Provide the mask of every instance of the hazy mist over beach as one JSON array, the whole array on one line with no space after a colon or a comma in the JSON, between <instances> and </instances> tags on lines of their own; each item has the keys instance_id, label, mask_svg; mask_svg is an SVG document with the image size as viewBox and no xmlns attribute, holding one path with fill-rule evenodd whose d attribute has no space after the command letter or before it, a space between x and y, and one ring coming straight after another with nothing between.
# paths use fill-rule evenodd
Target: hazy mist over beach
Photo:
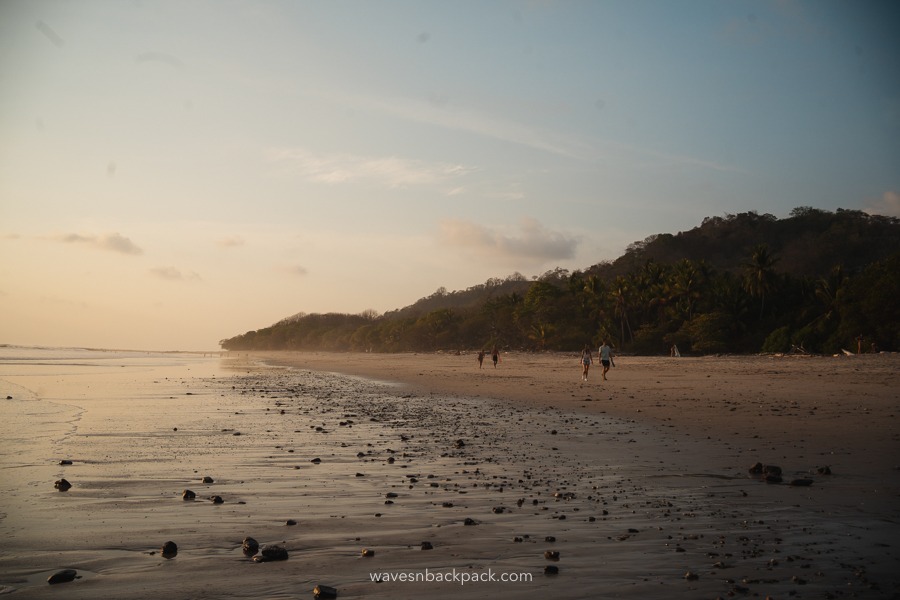
<instances>
[{"instance_id":1,"label":"hazy mist over beach","mask_svg":"<svg viewBox=\"0 0 900 600\"><path fill-rule=\"evenodd\" d=\"M900 103L898 5L893 2L782 1L694 2L420 2L139 2L6 0L0 11L0 343L166 350L216 350L220 340L300 312L382 312L406 306L442 287L453 291L516 272L531 277L552 268L577 269L619 257L628 244L653 234L685 230L712 216L748 211L785 216L793 207L844 208L900 217Z\"/></svg>"}]
</instances>

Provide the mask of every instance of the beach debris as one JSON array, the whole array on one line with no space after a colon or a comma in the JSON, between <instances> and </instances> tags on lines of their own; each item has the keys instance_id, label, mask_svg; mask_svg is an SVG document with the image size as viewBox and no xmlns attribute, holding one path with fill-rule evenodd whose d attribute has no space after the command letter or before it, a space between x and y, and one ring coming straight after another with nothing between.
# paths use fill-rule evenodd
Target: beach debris
<instances>
[{"instance_id":1,"label":"beach debris","mask_svg":"<svg viewBox=\"0 0 900 600\"><path fill-rule=\"evenodd\" d=\"M215 504L220 504L224 503L224 501L221 496L217 495L214 495L209 498L212 503Z\"/></svg>"},{"instance_id":2,"label":"beach debris","mask_svg":"<svg viewBox=\"0 0 900 600\"><path fill-rule=\"evenodd\" d=\"M547 560L558 561L560 557L560 552L558 551L553 551L549 550L544 552L544 556Z\"/></svg>"},{"instance_id":3,"label":"beach debris","mask_svg":"<svg viewBox=\"0 0 900 600\"><path fill-rule=\"evenodd\" d=\"M544 574L550 576L559 574L559 567L555 565L547 565L544 569Z\"/></svg>"},{"instance_id":4,"label":"beach debris","mask_svg":"<svg viewBox=\"0 0 900 600\"><path fill-rule=\"evenodd\" d=\"M285 523L286 526L293 526L297 525L297 521L293 519L288 519Z\"/></svg>"},{"instance_id":5,"label":"beach debris","mask_svg":"<svg viewBox=\"0 0 900 600\"><path fill-rule=\"evenodd\" d=\"M767 483L782 483L782 471L781 467L774 465L765 465L760 462L756 462L749 470L750 475L762 475L764 479Z\"/></svg>"},{"instance_id":6,"label":"beach debris","mask_svg":"<svg viewBox=\"0 0 900 600\"><path fill-rule=\"evenodd\" d=\"M318 464L322 462L321 458L316 457L316 458L311 459L310 462L314 464Z\"/></svg>"},{"instance_id":7,"label":"beach debris","mask_svg":"<svg viewBox=\"0 0 900 600\"><path fill-rule=\"evenodd\" d=\"M163 544L161 550L161 554L163 558L170 559L174 558L177 554L178 550L176 543L172 541L168 541Z\"/></svg>"},{"instance_id":8,"label":"beach debris","mask_svg":"<svg viewBox=\"0 0 900 600\"><path fill-rule=\"evenodd\" d=\"M361 551L361 556L364 557L372 557L375 555L375 551L371 549L366 548Z\"/></svg>"},{"instance_id":9,"label":"beach debris","mask_svg":"<svg viewBox=\"0 0 900 600\"><path fill-rule=\"evenodd\" d=\"M62 583L69 582L81 577L77 575L77 571L73 569L63 569L51 575L47 580L48 584L52 585Z\"/></svg>"},{"instance_id":10,"label":"beach debris","mask_svg":"<svg viewBox=\"0 0 900 600\"><path fill-rule=\"evenodd\" d=\"M423 541L421 544L421 549L424 550L432 550L433 546L431 542L427 541Z\"/></svg>"},{"instance_id":11,"label":"beach debris","mask_svg":"<svg viewBox=\"0 0 900 600\"><path fill-rule=\"evenodd\" d=\"M774 475L779 476L783 473L781 467L774 465L765 465L760 462L756 462L749 470L749 474L760 475Z\"/></svg>"},{"instance_id":12,"label":"beach debris","mask_svg":"<svg viewBox=\"0 0 900 600\"><path fill-rule=\"evenodd\" d=\"M337 598L337 589L333 587L325 585L317 584L313 591L315 598L328 599L332 599Z\"/></svg>"},{"instance_id":13,"label":"beach debris","mask_svg":"<svg viewBox=\"0 0 900 600\"><path fill-rule=\"evenodd\" d=\"M183 489L182 497L184 501L191 501L195 500L196 496L196 493L189 489L185 489L184 491Z\"/></svg>"},{"instance_id":14,"label":"beach debris","mask_svg":"<svg viewBox=\"0 0 900 600\"><path fill-rule=\"evenodd\" d=\"M282 561L288 559L288 553L286 549L281 546L275 545L267 545L262 547L259 555L253 557L254 562L259 562Z\"/></svg>"},{"instance_id":15,"label":"beach debris","mask_svg":"<svg viewBox=\"0 0 900 600\"><path fill-rule=\"evenodd\" d=\"M252 556L256 554L259 550L259 543L253 537L245 537L242 543L242 552L247 556Z\"/></svg>"},{"instance_id":16,"label":"beach debris","mask_svg":"<svg viewBox=\"0 0 900 600\"><path fill-rule=\"evenodd\" d=\"M73 485L64 478L59 480L54 483L54 487L61 492L65 492L69 490Z\"/></svg>"},{"instance_id":17,"label":"beach debris","mask_svg":"<svg viewBox=\"0 0 900 600\"><path fill-rule=\"evenodd\" d=\"M204 476L202 479L202 483L206 484L210 484L214 483L214 479L212 477L208 476Z\"/></svg>"},{"instance_id":18,"label":"beach debris","mask_svg":"<svg viewBox=\"0 0 900 600\"><path fill-rule=\"evenodd\" d=\"M60 460L58 464L61 466L65 466L72 465L73 463L71 460L63 459L64 460Z\"/></svg>"},{"instance_id":19,"label":"beach debris","mask_svg":"<svg viewBox=\"0 0 900 600\"><path fill-rule=\"evenodd\" d=\"M467 526L474 526L478 524L474 519L467 517L464 521L464 525Z\"/></svg>"},{"instance_id":20,"label":"beach debris","mask_svg":"<svg viewBox=\"0 0 900 600\"><path fill-rule=\"evenodd\" d=\"M690 581L694 581L699 579L699 575L691 571L687 571L684 576L684 579Z\"/></svg>"}]
</instances>

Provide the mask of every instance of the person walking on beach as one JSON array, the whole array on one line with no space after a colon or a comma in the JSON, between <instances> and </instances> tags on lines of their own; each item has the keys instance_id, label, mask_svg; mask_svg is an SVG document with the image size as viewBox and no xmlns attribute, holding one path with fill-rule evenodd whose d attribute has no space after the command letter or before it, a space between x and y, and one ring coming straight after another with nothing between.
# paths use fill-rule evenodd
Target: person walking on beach
<instances>
[{"instance_id":1,"label":"person walking on beach","mask_svg":"<svg viewBox=\"0 0 900 600\"><path fill-rule=\"evenodd\" d=\"M499 352L498 348L494 345L491 352L494 369L495 367L496 369L499 358Z\"/></svg>"},{"instance_id":2,"label":"person walking on beach","mask_svg":"<svg viewBox=\"0 0 900 600\"><path fill-rule=\"evenodd\" d=\"M608 379L606 375L610 368L610 366L614 366L612 350L605 339L599 349L599 354L602 367L602 377L604 381Z\"/></svg>"},{"instance_id":3,"label":"person walking on beach","mask_svg":"<svg viewBox=\"0 0 900 600\"><path fill-rule=\"evenodd\" d=\"M588 377L588 372L590 367L592 363L592 352L590 348L589 344L585 344L581 354L582 374L582 381L587 381Z\"/></svg>"},{"instance_id":4,"label":"person walking on beach","mask_svg":"<svg viewBox=\"0 0 900 600\"><path fill-rule=\"evenodd\" d=\"M479 366L480 369L483 368L483 361L485 357L485 353L483 349L481 350L480 350L477 356L477 359Z\"/></svg>"}]
</instances>

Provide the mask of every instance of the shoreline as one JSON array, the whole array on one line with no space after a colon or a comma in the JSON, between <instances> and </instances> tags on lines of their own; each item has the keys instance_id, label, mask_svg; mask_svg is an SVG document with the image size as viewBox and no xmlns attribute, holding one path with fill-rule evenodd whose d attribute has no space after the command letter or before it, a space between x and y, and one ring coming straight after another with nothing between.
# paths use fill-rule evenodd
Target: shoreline
<instances>
[{"instance_id":1,"label":"shoreline","mask_svg":"<svg viewBox=\"0 0 900 600\"><path fill-rule=\"evenodd\" d=\"M897 443L892 433L898 361L782 362L760 359L618 359L608 382L581 382L577 355L504 355L498 368L477 369L474 355L232 354L222 360L125 360L100 369L79 364L40 366L46 378L9 377L37 392L3 406L53 407L59 400L78 413L62 420L47 414L46 433L0 463L16 483L6 492L20 512L0 517L0 533L8 540L0 559L0 590L22 598L47 597L46 576L61 568L74 568L84 577L61 588L66 597L92 599L216 596L303 597L318 583L338 588L340 598L396 598L426 594L435 598L636 598L658 600L735 595L882 598L897 594L898 470L865 449ZM372 582L371 573L421 573L425 570L483 575L488 572L528 575L528 582L513 583ZM247 535L289 551L288 561L258 565L240 552ZM746 471L756 461L783 466L786 483L772 486ZM176 559L161 559L158 549L168 539L179 544ZM74 486L66 494L52 490L53 477L68 477ZM787 485L798 476L814 479L809 488ZM834 475L819 476L815 467L829 463ZM197 500L183 502L181 490L196 490ZM72 466L55 466L59 458L73 458ZM40 416L35 410L8 413Z\"/></svg>"}]
</instances>

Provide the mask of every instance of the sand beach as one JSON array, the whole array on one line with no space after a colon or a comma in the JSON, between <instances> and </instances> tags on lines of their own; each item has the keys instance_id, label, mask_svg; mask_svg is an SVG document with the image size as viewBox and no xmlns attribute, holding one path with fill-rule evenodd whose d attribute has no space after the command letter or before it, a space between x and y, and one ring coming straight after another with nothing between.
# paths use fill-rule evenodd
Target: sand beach
<instances>
[{"instance_id":1,"label":"sand beach","mask_svg":"<svg viewBox=\"0 0 900 600\"><path fill-rule=\"evenodd\" d=\"M355 354L299 353L203 355L2 349L0 356L0 430L6 443L0 462L0 592L12 598L311 598L317 585L336 590L338 598L548 598L895 598L900 592L897 539L900 512L900 434L897 423L900 359L897 355L664 358L619 357L606 382L595 365L583 383L577 354L504 354L495 370L488 359L480 370L474 354ZM287 552L287 560L257 562L241 550L246 537ZM747 472L756 462L781 467L781 483ZM46 579L65 568L76 571L75 580L50 586ZM165 559L160 552L165 541L176 542L178 555ZM63 493L53 487L63 477L73 486Z\"/></svg>"}]
</instances>

